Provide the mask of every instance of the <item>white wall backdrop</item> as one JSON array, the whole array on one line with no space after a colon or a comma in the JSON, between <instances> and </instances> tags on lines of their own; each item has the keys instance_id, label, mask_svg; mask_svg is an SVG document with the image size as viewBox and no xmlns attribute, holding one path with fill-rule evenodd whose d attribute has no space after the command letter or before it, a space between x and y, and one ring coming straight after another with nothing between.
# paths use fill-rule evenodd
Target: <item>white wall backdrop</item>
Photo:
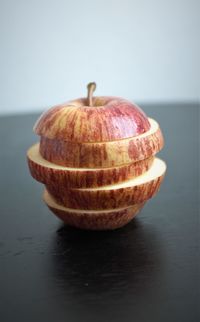
<instances>
[{"instance_id":1,"label":"white wall backdrop","mask_svg":"<svg viewBox=\"0 0 200 322\"><path fill-rule=\"evenodd\" d=\"M96 95L111 95L122 96L137 102L154 101L198 101L200 91L199 66L200 49L199 40L199 22L200 0L82 0L0 0L0 114L39 110L66 100L85 95L86 91L85 87L87 82L95 80L98 86Z\"/></svg>"}]
</instances>

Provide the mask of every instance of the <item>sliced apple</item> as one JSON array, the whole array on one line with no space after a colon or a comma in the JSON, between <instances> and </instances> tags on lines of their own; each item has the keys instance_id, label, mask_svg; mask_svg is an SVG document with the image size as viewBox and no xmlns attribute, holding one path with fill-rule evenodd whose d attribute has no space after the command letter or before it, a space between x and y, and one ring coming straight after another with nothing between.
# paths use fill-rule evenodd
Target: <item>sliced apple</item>
<instances>
[{"instance_id":1,"label":"sliced apple","mask_svg":"<svg viewBox=\"0 0 200 322\"><path fill-rule=\"evenodd\" d=\"M54 183L65 187L72 188L82 188L103 186L112 184L127 180L130 178L136 177L142 174L148 170L152 164L154 158L153 157L123 166L108 168L99 168L94 169L86 168L73 168L65 167L51 163L42 157L39 151L39 144L35 144L28 150L27 155L28 163L31 174L36 180L45 184L49 184Z\"/></svg>"},{"instance_id":2,"label":"sliced apple","mask_svg":"<svg viewBox=\"0 0 200 322\"><path fill-rule=\"evenodd\" d=\"M44 159L56 164L69 167L82 168L113 167L127 164L148 158L154 155L161 150L164 144L163 135L157 122L150 118L149 121L151 126L150 130L140 135L126 139L106 142L80 143L55 139L50 139L41 135L40 146L40 152Z\"/></svg>"},{"instance_id":3,"label":"sliced apple","mask_svg":"<svg viewBox=\"0 0 200 322\"><path fill-rule=\"evenodd\" d=\"M107 97L93 97L93 101L91 106L88 106L89 101L85 98L74 100L51 108L43 113L34 126L34 130L36 134L52 139L58 139L66 141L83 143L84 142L101 142L117 140L126 138L136 136L149 130L150 126L147 116L145 114L137 105L122 98L116 97Z\"/></svg>"},{"instance_id":4,"label":"sliced apple","mask_svg":"<svg viewBox=\"0 0 200 322\"><path fill-rule=\"evenodd\" d=\"M83 229L98 230L108 230L115 229L121 227L125 225L135 217L135 216L141 209L144 205L144 203L134 205L130 207L126 208L110 209L101 211L89 210L77 210L64 207L56 203L52 196L45 189L43 199L51 211L59 218L67 224L75 227Z\"/></svg>"},{"instance_id":5,"label":"sliced apple","mask_svg":"<svg viewBox=\"0 0 200 322\"><path fill-rule=\"evenodd\" d=\"M64 185L60 185L53 183L46 185L48 191L55 199L58 203L68 208L83 209L101 210L102 209L113 209L123 207L127 207L139 203L143 202L150 198L154 196L159 189L165 173L166 169L166 164L162 160L155 158L151 167L149 170L140 176L117 184L109 185L95 188L75 189L67 189Z\"/></svg>"}]
</instances>

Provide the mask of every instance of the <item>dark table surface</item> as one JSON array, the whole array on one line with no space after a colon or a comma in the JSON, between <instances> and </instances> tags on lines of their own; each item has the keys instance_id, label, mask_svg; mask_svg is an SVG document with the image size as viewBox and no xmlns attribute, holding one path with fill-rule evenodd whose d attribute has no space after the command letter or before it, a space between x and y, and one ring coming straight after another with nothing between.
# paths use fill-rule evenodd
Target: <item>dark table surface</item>
<instances>
[{"instance_id":1,"label":"dark table surface","mask_svg":"<svg viewBox=\"0 0 200 322\"><path fill-rule=\"evenodd\" d=\"M53 216L41 200L42 185L34 181L29 174L26 162L26 149L37 140L32 131L32 127L38 115L23 115L0 118L0 322L24 321L28 322L75 321L136 321L189 322L198 321L198 285L199 280L197 256L198 246L197 242L198 220L198 120L199 106L189 104L142 105L148 115L155 118L159 121L165 135L166 145L160 156L167 162L168 168L164 182L157 197L149 201L137 218L124 228L109 232L92 232L76 230L65 226Z\"/></svg>"}]
</instances>

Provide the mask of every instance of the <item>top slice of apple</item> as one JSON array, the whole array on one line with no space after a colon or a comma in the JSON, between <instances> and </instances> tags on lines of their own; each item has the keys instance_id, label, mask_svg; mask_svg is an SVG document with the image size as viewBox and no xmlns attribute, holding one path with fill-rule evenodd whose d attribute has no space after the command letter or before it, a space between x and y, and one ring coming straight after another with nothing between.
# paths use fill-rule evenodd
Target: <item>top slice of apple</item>
<instances>
[{"instance_id":1,"label":"top slice of apple","mask_svg":"<svg viewBox=\"0 0 200 322\"><path fill-rule=\"evenodd\" d=\"M105 96L95 97L91 97L96 87L96 83L90 83L88 86L88 97L78 99L53 107L42 114L34 126L35 133L50 139L58 139L66 141L79 142L102 142L119 140L139 135L146 132L150 129L150 124L146 115L138 106L122 98Z\"/></svg>"}]
</instances>

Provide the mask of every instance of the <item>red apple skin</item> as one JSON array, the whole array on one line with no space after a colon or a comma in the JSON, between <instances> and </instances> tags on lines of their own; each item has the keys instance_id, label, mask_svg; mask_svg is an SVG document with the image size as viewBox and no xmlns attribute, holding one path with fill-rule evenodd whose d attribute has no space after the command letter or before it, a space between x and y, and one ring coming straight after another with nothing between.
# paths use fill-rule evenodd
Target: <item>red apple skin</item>
<instances>
[{"instance_id":1,"label":"red apple skin","mask_svg":"<svg viewBox=\"0 0 200 322\"><path fill-rule=\"evenodd\" d=\"M87 99L83 98L72 101L53 107L41 115L41 116L34 126L35 133L50 139L54 139L79 143L88 142L103 142L123 139L139 135L149 130L150 128L149 120L145 114L137 105L118 97L93 97L93 106L87 106Z\"/></svg>"},{"instance_id":2,"label":"red apple skin","mask_svg":"<svg viewBox=\"0 0 200 322\"><path fill-rule=\"evenodd\" d=\"M113 230L124 226L130 222L137 214L141 210L144 205L144 203L137 205L118 211L103 213L93 215L86 212L82 212L79 214L68 211L67 212L56 208L51 207L47 205L50 210L60 219L69 225L80 229L93 230Z\"/></svg>"},{"instance_id":3,"label":"red apple skin","mask_svg":"<svg viewBox=\"0 0 200 322\"><path fill-rule=\"evenodd\" d=\"M135 186L116 189L104 190L94 190L90 189L86 190L82 189L67 189L66 187L51 183L51 184L45 186L48 192L55 200L59 204L67 208L81 209L94 210L104 210L109 209L124 208L136 204L141 203L155 196L159 189L165 175L163 175L151 181Z\"/></svg>"},{"instance_id":4,"label":"red apple skin","mask_svg":"<svg viewBox=\"0 0 200 322\"><path fill-rule=\"evenodd\" d=\"M155 157L151 157L147 159L133 163L123 166L114 168L110 168L98 169L91 171L90 169L81 171L75 170L60 169L56 169L44 166L32 160L27 156L27 160L30 172L33 178L38 181L44 184L56 185L63 186L67 188L90 188L103 186L118 183L140 175L149 170Z\"/></svg>"},{"instance_id":5,"label":"red apple skin","mask_svg":"<svg viewBox=\"0 0 200 322\"><path fill-rule=\"evenodd\" d=\"M53 163L67 167L84 168L104 168L120 166L138 161L143 160L155 155L157 153L164 147L164 139L160 128L158 128L155 132L141 138L137 137L116 141L96 143L80 143L57 140L58 139L49 139L45 137L41 137L40 142L40 152L43 158Z\"/></svg>"}]
</instances>

